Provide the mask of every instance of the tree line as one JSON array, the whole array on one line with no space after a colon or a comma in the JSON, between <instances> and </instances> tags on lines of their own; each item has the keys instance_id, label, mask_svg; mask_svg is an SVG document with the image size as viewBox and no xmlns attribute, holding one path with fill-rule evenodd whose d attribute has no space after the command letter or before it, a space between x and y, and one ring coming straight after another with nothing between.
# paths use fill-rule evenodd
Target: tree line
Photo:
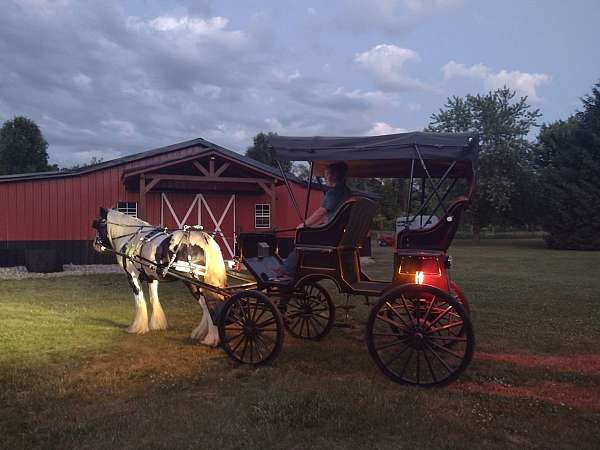
<instances>
[{"instance_id":1,"label":"tree line","mask_svg":"<svg viewBox=\"0 0 600 450\"><path fill-rule=\"evenodd\" d=\"M480 155L478 163L478 182L466 221L471 228L475 241L485 227L536 230L545 230L548 247L563 249L600 249L600 82L592 87L591 93L582 98L581 109L567 119L540 125L541 114L528 103L527 97L517 96L516 92L506 87L483 94L450 97L439 111L432 114L426 131L441 132L477 132L480 137ZM48 163L48 145L37 125L27 117L16 117L5 122L0 131L0 175L58 170L57 166ZM348 180L353 189L374 194L379 198L380 209L375 221L376 228L392 230L396 218L409 213L405 209L407 180L374 178ZM261 132L254 137L253 145L247 148L246 155L258 161L277 167L272 150L267 144L268 133ZM286 162L282 164L283 170L305 180L309 177L308 166ZM426 185L416 183L412 190L423 197L429 194ZM531 137L533 130L540 128L536 138Z\"/></svg>"}]
</instances>

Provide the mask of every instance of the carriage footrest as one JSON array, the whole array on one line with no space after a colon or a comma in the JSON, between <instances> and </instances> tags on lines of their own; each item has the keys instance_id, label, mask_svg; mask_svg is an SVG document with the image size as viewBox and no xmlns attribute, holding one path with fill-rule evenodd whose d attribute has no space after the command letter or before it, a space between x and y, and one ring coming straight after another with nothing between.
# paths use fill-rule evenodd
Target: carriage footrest
<instances>
[{"instance_id":1,"label":"carriage footrest","mask_svg":"<svg viewBox=\"0 0 600 450\"><path fill-rule=\"evenodd\" d=\"M289 286L292 282L293 281L291 277L287 276L273 277L269 277L268 273L262 272L260 275L263 282L273 286L278 286L276 287L285 286Z\"/></svg>"}]
</instances>

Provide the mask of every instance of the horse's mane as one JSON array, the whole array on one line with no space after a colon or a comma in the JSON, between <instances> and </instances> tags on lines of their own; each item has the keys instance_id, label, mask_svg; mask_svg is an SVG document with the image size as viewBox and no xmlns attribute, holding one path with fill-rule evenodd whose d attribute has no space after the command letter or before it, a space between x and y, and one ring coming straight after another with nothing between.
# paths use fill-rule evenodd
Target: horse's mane
<instances>
[{"instance_id":1,"label":"horse's mane","mask_svg":"<svg viewBox=\"0 0 600 450\"><path fill-rule=\"evenodd\" d=\"M109 209L107 215L107 221L115 225L128 226L153 226L145 221L136 217L129 215L123 213L117 210L113 209Z\"/></svg>"}]
</instances>

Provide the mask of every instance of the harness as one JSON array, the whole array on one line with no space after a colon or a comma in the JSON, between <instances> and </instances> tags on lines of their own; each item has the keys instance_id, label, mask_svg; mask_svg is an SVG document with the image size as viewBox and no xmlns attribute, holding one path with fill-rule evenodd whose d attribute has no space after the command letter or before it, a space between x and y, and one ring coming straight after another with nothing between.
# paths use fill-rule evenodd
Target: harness
<instances>
[{"instance_id":1,"label":"harness","mask_svg":"<svg viewBox=\"0 0 600 450\"><path fill-rule=\"evenodd\" d=\"M98 231L94 244L102 252L102 247L113 248L111 242L124 238L129 238L117 249L122 255L122 266L128 276L128 281L135 295L139 295L139 290L134 283L132 275L127 271L127 261L129 260L139 272L141 281L149 281L155 278L156 274L166 278L170 269L187 272L193 277L198 278L204 276L206 267L202 264L193 263L192 245L190 239L191 231L199 231L204 229L200 226L184 226L184 228L167 231L167 228L160 228L150 225L131 225L112 222L107 219L102 219L94 222L94 226ZM163 238L156 248L153 259L153 264L141 262L135 257L141 257L144 245L162 237ZM109 238L107 225L118 226L122 228L133 228L133 231ZM187 261L177 259L183 247L187 247ZM172 246L173 233L181 230L181 236L176 244ZM205 245L201 247L204 252L208 241L206 234L201 234ZM151 275L145 271L150 267L155 271Z\"/></svg>"}]
</instances>

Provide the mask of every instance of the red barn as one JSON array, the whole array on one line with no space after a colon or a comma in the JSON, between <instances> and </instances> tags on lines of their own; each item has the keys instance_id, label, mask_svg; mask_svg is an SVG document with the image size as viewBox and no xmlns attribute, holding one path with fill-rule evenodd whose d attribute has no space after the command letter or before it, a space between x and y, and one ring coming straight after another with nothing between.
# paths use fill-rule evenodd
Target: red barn
<instances>
[{"instance_id":1,"label":"red barn","mask_svg":"<svg viewBox=\"0 0 600 450\"><path fill-rule=\"evenodd\" d=\"M0 265L25 264L28 253L45 251L59 256L62 263L87 264L114 261L92 250L92 241L95 235L90 223L98 216L99 206L111 207L139 217L151 223L171 228L179 228L186 224L202 224L206 230L221 232L218 240L225 258L232 258L235 253L236 237L240 232L254 232L293 228L300 222L278 170L202 139L188 141L74 170L0 176ZM295 179L290 183L303 214L306 200L306 185ZM310 212L318 207L323 197L323 189L313 189L310 201ZM293 233L281 237L280 246L290 248Z\"/></svg>"}]
</instances>

